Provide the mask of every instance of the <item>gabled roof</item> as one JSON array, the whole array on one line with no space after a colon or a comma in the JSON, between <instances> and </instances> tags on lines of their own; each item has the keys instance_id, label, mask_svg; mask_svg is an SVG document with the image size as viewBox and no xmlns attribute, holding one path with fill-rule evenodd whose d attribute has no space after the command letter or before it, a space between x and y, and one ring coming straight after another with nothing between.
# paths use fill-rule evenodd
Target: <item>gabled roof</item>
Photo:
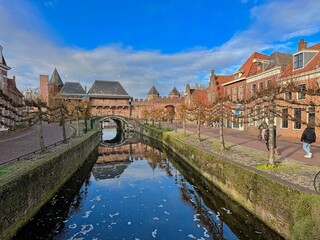
<instances>
[{"instance_id":1,"label":"gabled roof","mask_svg":"<svg viewBox=\"0 0 320 240\"><path fill-rule=\"evenodd\" d=\"M89 91L88 94L89 97L109 98L122 98L127 99L131 98L122 86L118 81L109 81L99 80L95 80L95 81Z\"/></svg>"},{"instance_id":2,"label":"gabled roof","mask_svg":"<svg viewBox=\"0 0 320 240\"><path fill-rule=\"evenodd\" d=\"M85 95L86 93L84 89L82 87L80 83L76 82L66 82L60 91L60 94L67 95Z\"/></svg>"},{"instance_id":3,"label":"gabled roof","mask_svg":"<svg viewBox=\"0 0 320 240\"><path fill-rule=\"evenodd\" d=\"M272 53L268 60L270 61L269 65L265 68L266 71L278 66L282 67L280 68L285 68L286 66L292 62L292 58L293 58L292 54L283 53L279 52L276 52Z\"/></svg>"},{"instance_id":4,"label":"gabled roof","mask_svg":"<svg viewBox=\"0 0 320 240\"><path fill-rule=\"evenodd\" d=\"M215 75L217 84L217 90L219 94L223 94L223 89L222 85L233 80L234 80L234 76L220 75Z\"/></svg>"},{"instance_id":5,"label":"gabled roof","mask_svg":"<svg viewBox=\"0 0 320 240\"><path fill-rule=\"evenodd\" d=\"M317 44L303 50L312 50L319 51L303 68L301 68L294 70L293 67L293 59L290 64L287 65L281 76L283 78L299 74L301 73L310 71L316 69L320 67L320 44Z\"/></svg>"},{"instance_id":6,"label":"gabled roof","mask_svg":"<svg viewBox=\"0 0 320 240\"><path fill-rule=\"evenodd\" d=\"M238 71L242 72L241 78L245 78L250 76L256 74L257 70L257 66L254 62L253 60L256 59L262 60L266 60L270 57L269 56L256 52L254 52L246 61L241 67Z\"/></svg>"},{"instance_id":7,"label":"gabled roof","mask_svg":"<svg viewBox=\"0 0 320 240\"><path fill-rule=\"evenodd\" d=\"M159 97L159 93L155 87L156 86L152 86L147 95L158 95Z\"/></svg>"},{"instance_id":8,"label":"gabled roof","mask_svg":"<svg viewBox=\"0 0 320 240\"><path fill-rule=\"evenodd\" d=\"M48 84L49 85L54 85L63 86L63 83L58 72L56 68L55 68Z\"/></svg>"},{"instance_id":9,"label":"gabled roof","mask_svg":"<svg viewBox=\"0 0 320 240\"><path fill-rule=\"evenodd\" d=\"M177 91L176 87L173 87L173 88L169 94L169 95L173 95L180 96L180 94L178 90Z\"/></svg>"},{"instance_id":10,"label":"gabled roof","mask_svg":"<svg viewBox=\"0 0 320 240\"><path fill-rule=\"evenodd\" d=\"M7 67L7 64L3 55L4 54L1 54L0 55L0 67L5 70L7 71L11 69L8 65ZM2 47L0 44L0 49L1 53L2 53Z\"/></svg>"}]
</instances>

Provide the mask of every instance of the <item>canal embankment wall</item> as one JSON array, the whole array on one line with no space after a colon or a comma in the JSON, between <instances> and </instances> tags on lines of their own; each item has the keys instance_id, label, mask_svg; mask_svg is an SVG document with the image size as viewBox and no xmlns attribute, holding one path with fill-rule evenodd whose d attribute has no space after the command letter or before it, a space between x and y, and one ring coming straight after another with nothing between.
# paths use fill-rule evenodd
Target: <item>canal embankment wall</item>
<instances>
[{"instance_id":1,"label":"canal embankment wall","mask_svg":"<svg viewBox=\"0 0 320 240\"><path fill-rule=\"evenodd\" d=\"M320 211L320 204L319 197L311 194L300 191L284 182L278 181L266 173L255 168L242 165L224 157L203 150L175 136L169 132L163 132L152 127L140 125L139 133L164 143L162 144L180 157L196 172L200 174L211 183L258 218L275 231L286 239L320 239L320 233L318 229L320 217L317 215Z\"/></svg>"},{"instance_id":2,"label":"canal embankment wall","mask_svg":"<svg viewBox=\"0 0 320 240\"><path fill-rule=\"evenodd\" d=\"M96 131L91 131L81 137L73 140L69 143L53 149L39 157L32 160L21 161L1 169L0 180L0 239L9 239L39 211L54 195L73 175L84 163L86 160L97 157L98 152L97 147L100 141L100 133Z\"/></svg>"}]
</instances>

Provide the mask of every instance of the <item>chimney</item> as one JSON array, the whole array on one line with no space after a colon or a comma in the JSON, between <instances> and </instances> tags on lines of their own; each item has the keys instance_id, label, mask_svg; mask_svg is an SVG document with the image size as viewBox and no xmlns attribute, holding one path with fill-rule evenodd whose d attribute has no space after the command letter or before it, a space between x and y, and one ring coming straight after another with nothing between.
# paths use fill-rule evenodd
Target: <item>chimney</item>
<instances>
[{"instance_id":1,"label":"chimney","mask_svg":"<svg viewBox=\"0 0 320 240\"><path fill-rule=\"evenodd\" d=\"M190 94L190 84L187 84L186 87L186 93L189 94Z\"/></svg>"},{"instance_id":2,"label":"chimney","mask_svg":"<svg viewBox=\"0 0 320 240\"><path fill-rule=\"evenodd\" d=\"M16 87L16 79L14 75L12 79L14 84Z\"/></svg>"},{"instance_id":3,"label":"chimney","mask_svg":"<svg viewBox=\"0 0 320 240\"><path fill-rule=\"evenodd\" d=\"M303 39L302 38L298 44L298 51L302 51L302 50L307 48L307 42L303 41L305 40Z\"/></svg>"}]
</instances>

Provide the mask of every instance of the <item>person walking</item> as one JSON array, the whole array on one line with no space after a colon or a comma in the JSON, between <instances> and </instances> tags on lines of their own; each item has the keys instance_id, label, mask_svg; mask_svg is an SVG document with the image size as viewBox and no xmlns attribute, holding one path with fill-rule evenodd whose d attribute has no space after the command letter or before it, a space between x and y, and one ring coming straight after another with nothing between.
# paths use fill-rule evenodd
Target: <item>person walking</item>
<instances>
[{"instance_id":1,"label":"person walking","mask_svg":"<svg viewBox=\"0 0 320 240\"><path fill-rule=\"evenodd\" d=\"M301 138L302 143L303 141L303 149L307 154L303 157L308 158L312 158L311 148L311 144L315 142L316 140L315 127L313 125L309 124L308 124L306 129L303 132Z\"/></svg>"}]
</instances>

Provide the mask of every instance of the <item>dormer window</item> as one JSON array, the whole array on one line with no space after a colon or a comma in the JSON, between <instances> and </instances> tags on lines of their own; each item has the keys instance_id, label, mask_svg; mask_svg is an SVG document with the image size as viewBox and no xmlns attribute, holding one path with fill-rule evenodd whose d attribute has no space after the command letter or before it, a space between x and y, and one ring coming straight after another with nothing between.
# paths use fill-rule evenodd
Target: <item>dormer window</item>
<instances>
[{"instance_id":1,"label":"dormer window","mask_svg":"<svg viewBox=\"0 0 320 240\"><path fill-rule=\"evenodd\" d=\"M294 69L302 68L303 66L303 53L300 53L294 56Z\"/></svg>"},{"instance_id":2,"label":"dormer window","mask_svg":"<svg viewBox=\"0 0 320 240\"><path fill-rule=\"evenodd\" d=\"M298 53L294 55L293 64L293 66L294 70L302 68L306 66L318 52L317 51L307 50L303 50L303 52Z\"/></svg>"}]
</instances>

